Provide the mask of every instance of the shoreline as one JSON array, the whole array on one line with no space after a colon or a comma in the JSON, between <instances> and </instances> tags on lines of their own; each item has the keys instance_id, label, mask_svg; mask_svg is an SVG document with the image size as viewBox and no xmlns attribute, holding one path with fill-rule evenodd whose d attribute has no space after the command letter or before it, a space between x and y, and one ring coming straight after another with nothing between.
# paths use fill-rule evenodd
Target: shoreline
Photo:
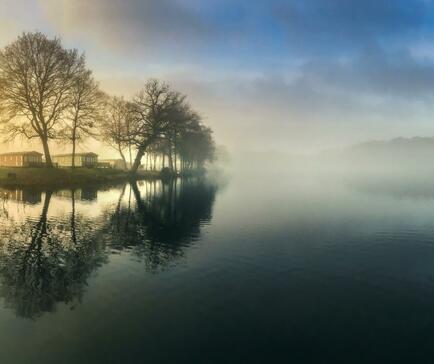
<instances>
[{"instance_id":1,"label":"shoreline","mask_svg":"<svg viewBox=\"0 0 434 364\"><path fill-rule=\"evenodd\" d=\"M23 168L17 167L0 167L0 187L6 188L23 187L46 188L57 188L66 187L71 188L80 187L97 184L106 184L124 182L131 180L160 179L160 171L139 171L136 176L131 176L128 172L120 170L112 169L84 168L48 168L40 167L36 168L28 167Z\"/></svg>"}]
</instances>

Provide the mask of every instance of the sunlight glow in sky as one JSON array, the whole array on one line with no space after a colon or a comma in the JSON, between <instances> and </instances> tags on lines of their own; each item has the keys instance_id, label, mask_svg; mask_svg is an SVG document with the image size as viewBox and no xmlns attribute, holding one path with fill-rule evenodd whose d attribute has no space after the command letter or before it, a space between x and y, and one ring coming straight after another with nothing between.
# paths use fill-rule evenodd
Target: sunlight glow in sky
<instances>
[{"instance_id":1,"label":"sunlight glow in sky","mask_svg":"<svg viewBox=\"0 0 434 364\"><path fill-rule=\"evenodd\" d=\"M66 47L75 47L85 52L90 67L106 92L128 96L135 94L146 77L158 77L168 81L175 87L188 94L192 103L214 130L217 141L233 149L309 151L374 139L386 139L398 136L434 136L433 104L434 88L434 3L430 0L232 0L92 0L0 0L0 46L4 46L23 31L39 30L52 36L60 35Z\"/></svg>"}]
</instances>

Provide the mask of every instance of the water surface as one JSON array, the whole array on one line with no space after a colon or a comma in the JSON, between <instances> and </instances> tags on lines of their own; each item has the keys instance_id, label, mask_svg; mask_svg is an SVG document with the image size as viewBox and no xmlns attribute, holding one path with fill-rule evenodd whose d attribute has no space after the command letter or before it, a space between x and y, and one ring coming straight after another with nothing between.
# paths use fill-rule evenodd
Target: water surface
<instances>
[{"instance_id":1,"label":"water surface","mask_svg":"<svg viewBox=\"0 0 434 364\"><path fill-rule=\"evenodd\" d=\"M319 363L406 362L425 361L433 354L434 324L434 188L427 180L409 181L309 176L295 173L281 178L266 176L234 177L223 185L199 179L179 180L175 183L145 182L108 187L57 191L1 190L0 215L0 363L148 363L308 362Z\"/></svg>"}]
</instances>

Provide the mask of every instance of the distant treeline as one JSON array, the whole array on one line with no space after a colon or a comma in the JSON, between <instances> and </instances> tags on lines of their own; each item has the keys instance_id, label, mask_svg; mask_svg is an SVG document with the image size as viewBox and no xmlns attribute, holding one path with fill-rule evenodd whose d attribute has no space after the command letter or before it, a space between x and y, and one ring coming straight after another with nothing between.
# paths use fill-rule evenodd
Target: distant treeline
<instances>
[{"instance_id":1,"label":"distant treeline","mask_svg":"<svg viewBox=\"0 0 434 364\"><path fill-rule=\"evenodd\" d=\"M24 33L13 42L0 51L0 117L3 135L10 141L20 136L29 139L39 139L43 148L47 167L53 167L49 145L50 140L71 144L71 152L75 156L77 145L90 137L97 139L114 148L119 153L127 170L127 156L132 162L128 169L135 174L145 154L147 163L155 168L157 157L161 167L169 168L175 172L203 168L206 162L213 159L215 148L211 129L203 125L200 115L188 104L186 96L174 90L167 84L155 79L148 80L134 98L129 100L119 97L110 96L101 91L91 72L87 67L85 57L76 50L65 49L58 38L50 39L42 33Z\"/></svg>"}]
</instances>

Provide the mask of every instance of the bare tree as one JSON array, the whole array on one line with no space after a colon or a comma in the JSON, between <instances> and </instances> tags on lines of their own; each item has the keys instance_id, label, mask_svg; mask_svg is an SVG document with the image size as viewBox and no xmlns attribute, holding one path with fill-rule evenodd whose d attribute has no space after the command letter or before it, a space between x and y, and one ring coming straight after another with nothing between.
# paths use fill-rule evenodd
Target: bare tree
<instances>
[{"instance_id":1,"label":"bare tree","mask_svg":"<svg viewBox=\"0 0 434 364\"><path fill-rule=\"evenodd\" d=\"M71 167L75 168L75 162L76 146L86 138L90 136L95 136L94 130L97 122L101 119L103 100L103 95L98 86L97 82L93 79L91 71L83 69L75 78L71 89L70 106L67 110L65 118L66 122L61 134L64 139L72 143L72 163Z\"/></svg>"},{"instance_id":2,"label":"bare tree","mask_svg":"<svg viewBox=\"0 0 434 364\"><path fill-rule=\"evenodd\" d=\"M167 153L168 151L169 165L170 169L173 169L176 174L178 171L178 160L179 144L182 134L187 130L188 130L193 121L198 123L200 120L200 116L196 112L192 110L191 106L184 100L176 106L176 107L172 109L170 116L170 123L165 134L168 146Z\"/></svg>"},{"instance_id":3,"label":"bare tree","mask_svg":"<svg viewBox=\"0 0 434 364\"><path fill-rule=\"evenodd\" d=\"M18 136L23 136L28 139L39 138L42 144L45 156L46 166L53 167L48 142L51 139L57 138L61 119L65 111L70 105L71 88L77 75L84 69L84 56L78 54L77 50L67 50L63 48L59 39L49 39L41 33L36 33L24 33L15 41L0 51L0 113L4 125L3 132L12 139Z\"/></svg>"},{"instance_id":4,"label":"bare tree","mask_svg":"<svg viewBox=\"0 0 434 364\"><path fill-rule=\"evenodd\" d=\"M120 154L124 164L124 169L127 169L127 163L124 152L128 148L130 139L129 134L129 110L128 103L122 98L116 97L112 97L107 99L105 108L104 119L101 120L99 128L100 130L102 140Z\"/></svg>"},{"instance_id":5,"label":"bare tree","mask_svg":"<svg viewBox=\"0 0 434 364\"><path fill-rule=\"evenodd\" d=\"M136 173L142 158L147 149L160 138L162 138L169 128L174 109L184 102L185 97L179 93L171 90L167 84L162 83L155 79L151 79L145 83L144 87L137 95L132 103L131 111L132 119L129 136L129 141L137 148L137 154L131 169L132 174Z\"/></svg>"}]
</instances>

